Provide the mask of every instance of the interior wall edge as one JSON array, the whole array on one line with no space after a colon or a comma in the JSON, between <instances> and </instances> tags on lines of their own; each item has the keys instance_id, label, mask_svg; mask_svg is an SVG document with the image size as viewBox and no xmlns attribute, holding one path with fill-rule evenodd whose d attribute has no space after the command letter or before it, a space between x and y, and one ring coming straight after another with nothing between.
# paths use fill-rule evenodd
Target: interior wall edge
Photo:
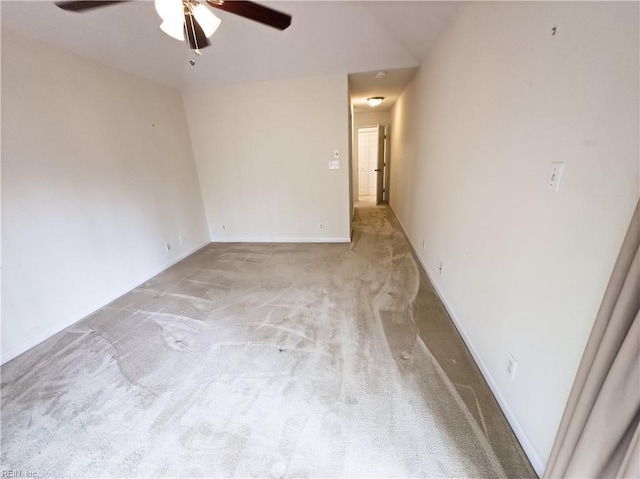
<instances>
[{"instance_id":1,"label":"interior wall edge","mask_svg":"<svg viewBox=\"0 0 640 479\"><path fill-rule=\"evenodd\" d=\"M196 179L200 194L199 193L200 200L204 213L204 217L206 229L206 234L208 238L208 242L213 242L214 240L213 229L206 211L206 204L204 196L204 188L207 186L203 184L203 178L205 174L201 169L199 163L196 159L193 144L194 146L194 134L192 126L189 120L189 116L187 110L187 106L185 96L185 90L183 89L179 91L182 108L182 112L185 119L186 128L189 140L189 145L194 166Z\"/></svg>"},{"instance_id":2,"label":"interior wall edge","mask_svg":"<svg viewBox=\"0 0 640 479\"><path fill-rule=\"evenodd\" d=\"M159 268L155 268L146 274L142 275L124 286L104 296L91 306L80 311L46 329L40 334L31 338L6 352L2 350L0 364L6 363L65 329L77 323L96 311L112 302L121 296L169 268L175 264L209 244L209 239L171 259Z\"/></svg>"},{"instance_id":3,"label":"interior wall edge","mask_svg":"<svg viewBox=\"0 0 640 479\"><path fill-rule=\"evenodd\" d=\"M409 243L411 246L413 255L426 275L464 342L490 388L494 396L525 453L536 473L541 477L545 469L546 465L539 455L508 403L502 394L488 368L483 361L469 336L465 331L435 279L429 272L420 255L416 254L417 249L400 218L389 203L389 208L398 222Z\"/></svg>"},{"instance_id":4,"label":"interior wall edge","mask_svg":"<svg viewBox=\"0 0 640 479\"><path fill-rule=\"evenodd\" d=\"M3 290L0 362L6 362L77 321L210 241L179 91L99 63L60 47L2 28L2 222Z\"/></svg>"},{"instance_id":5,"label":"interior wall edge","mask_svg":"<svg viewBox=\"0 0 640 479\"><path fill-rule=\"evenodd\" d=\"M183 98L211 241L296 242L330 242L349 237L350 228L348 154L349 149L348 90L347 75L333 74L274 81L235 85L221 89L215 88L183 94ZM330 162L337 158L340 163L337 168L330 168Z\"/></svg>"}]
</instances>

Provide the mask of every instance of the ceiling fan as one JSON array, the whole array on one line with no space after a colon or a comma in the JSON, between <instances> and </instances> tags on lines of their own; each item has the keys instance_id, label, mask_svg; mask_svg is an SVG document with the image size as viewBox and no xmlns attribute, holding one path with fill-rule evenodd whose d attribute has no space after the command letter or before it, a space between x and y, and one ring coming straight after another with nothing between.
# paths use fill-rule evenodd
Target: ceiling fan
<instances>
[{"instance_id":1,"label":"ceiling fan","mask_svg":"<svg viewBox=\"0 0 640 479\"><path fill-rule=\"evenodd\" d=\"M189 48L200 54L200 49L210 45L208 38L212 36L221 22L205 5L197 0L154 0L156 10L162 21L160 28L168 35L183 42L187 38ZM228 12L275 28L279 30L284 30L290 26L292 16L250 1L238 0L205 0L206 4L210 7ZM59 1L54 4L65 11L78 12L86 12L94 9L126 2L132 0L81 0L79 1Z\"/></svg>"}]
</instances>

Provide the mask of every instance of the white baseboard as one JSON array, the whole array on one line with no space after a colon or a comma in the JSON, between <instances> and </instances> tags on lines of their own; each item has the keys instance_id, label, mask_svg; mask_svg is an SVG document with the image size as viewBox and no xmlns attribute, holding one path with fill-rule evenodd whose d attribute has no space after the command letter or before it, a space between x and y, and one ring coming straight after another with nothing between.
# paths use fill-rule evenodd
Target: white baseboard
<instances>
[{"instance_id":1,"label":"white baseboard","mask_svg":"<svg viewBox=\"0 0 640 479\"><path fill-rule=\"evenodd\" d=\"M245 237L214 237L211 241L215 243L348 243L352 240L347 237L266 237L253 237L249 238Z\"/></svg>"},{"instance_id":2,"label":"white baseboard","mask_svg":"<svg viewBox=\"0 0 640 479\"><path fill-rule=\"evenodd\" d=\"M466 332L454 314L451 308L443 294L429 273L424 269L436 292L464 341L495 397L520 443L531 464L538 476L542 476L545 468L545 464L541 459L507 402L504 398L488 369L484 363Z\"/></svg>"},{"instance_id":3,"label":"white baseboard","mask_svg":"<svg viewBox=\"0 0 640 479\"><path fill-rule=\"evenodd\" d=\"M417 251L398 216L395 213L389 206L414 251L414 255L418 260L448 313L479 368L517 438L536 473L541 477L545 468L545 464L541 459L509 405L501 393L495 381L489 371L460 322L454 313L446 298L422 261L419 255L415 253Z\"/></svg>"},{"instance_id":4,"label":"white baseboard","mask_svg":"<svg viewBox=\"0 0 640 479\"><path fill-rule=\"evenodd\" d=\"M138 276L135 280L131 281L114 291L102 297L91 306L76 312L68 318L53 325L35 336L6 352L2 351L1 365L11 360L66 328L81 320L106 305L150 279L210 243L208 240L173 258L161 266L152 270L146 274Z\"/></svg>"}]
</instances>

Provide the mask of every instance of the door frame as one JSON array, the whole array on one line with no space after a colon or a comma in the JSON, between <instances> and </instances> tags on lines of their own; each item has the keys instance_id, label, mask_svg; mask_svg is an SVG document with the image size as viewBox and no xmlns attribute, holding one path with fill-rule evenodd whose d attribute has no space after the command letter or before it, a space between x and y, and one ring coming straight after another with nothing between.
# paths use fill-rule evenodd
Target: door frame
<instances>
[{"instance_id":1,"label":"door frame","mask_svg":"<svg viewBox=\"0 0 640 479\"><path fill-rule=\"evenodd\" d=\"M376 188L376 204L378 204L389 201L389 166L390 156L389 135L390 127L388 123L380 123L382 124L363 125L353 128L353 135L352 137L354 142L353 149L356 167L353 172L358 173L359 169L359 139L358 134L360 130L374 128L378 129L378 169L382 170L376 173L378 178ZM352 182L354 205L359 197L359 180L356 176L355 186Z\"/></svg>"},{"instance_id":2,"label":"door frame","mask_svg":"<svg viewBox=\"0 0 640 479\"><path fill-rule=\"evenodd\" d=\"M386 149L386 127L383 125L377 125L377 136L378 144L377 149L376 182L376 204L378 205L384 202L385 195L385 191Z\"/></svg>"}]
</instances>

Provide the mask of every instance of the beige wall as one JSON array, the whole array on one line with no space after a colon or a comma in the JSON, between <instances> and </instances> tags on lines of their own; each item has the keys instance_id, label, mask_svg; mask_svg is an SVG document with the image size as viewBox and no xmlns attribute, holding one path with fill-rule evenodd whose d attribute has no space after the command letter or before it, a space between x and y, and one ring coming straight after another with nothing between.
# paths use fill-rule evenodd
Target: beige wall
<instances>
[{"instance_id":1,"label":"beige wall","mask_svg":"<svg viewBox=\"0 0 640 479\"><path fill-rule=\"evenodd\" d=\"M638 3L556 2L469 4L439 42L393 110L391 204L407 232L421 260L458 325L538 472L546 462L578 364L639 193ZM559 193L545 188L551 162L566 162ZM510 380L505 369L509 352L519 361L515 378Z\"/></svg>"},{"instance_id":2,"label":"beige wall","mask_svg":"<svg viewBox=\"0 0 640 479\"><path fill-rule=\"evenodd\" d=\"M348 126L348 90L346 74L201 90L184 94L185 104L212 241L350 241ZM336 149L340 152L341 169L332 171L328 168Z\"/></svg>"},{"instance_id":3,"label":"beige wall","mask_svg":"<svg viewBox=\"0 0 640 479\"><path fill-rule=\"evenodd\" d=\"M6 361L136 286L208 241L205 217L180 93L3 29L2 36L2 253L3 260L2 361ZM166 242L171 243L171 251L165 251Z\"/></svg>"},{"instance_id":4,"label":"beige wall","mask_svg":"<svg viewBox=\"0 0 640 479\"><path fill-rule=\"evenodd\" d=\"M365 127L370 126L374 126L380 124L388 124L391 119L391 111L387 110L388 111L372 112L356 112L354 115L354 124L355 128Z\"/></svg>"}]
</instances>

